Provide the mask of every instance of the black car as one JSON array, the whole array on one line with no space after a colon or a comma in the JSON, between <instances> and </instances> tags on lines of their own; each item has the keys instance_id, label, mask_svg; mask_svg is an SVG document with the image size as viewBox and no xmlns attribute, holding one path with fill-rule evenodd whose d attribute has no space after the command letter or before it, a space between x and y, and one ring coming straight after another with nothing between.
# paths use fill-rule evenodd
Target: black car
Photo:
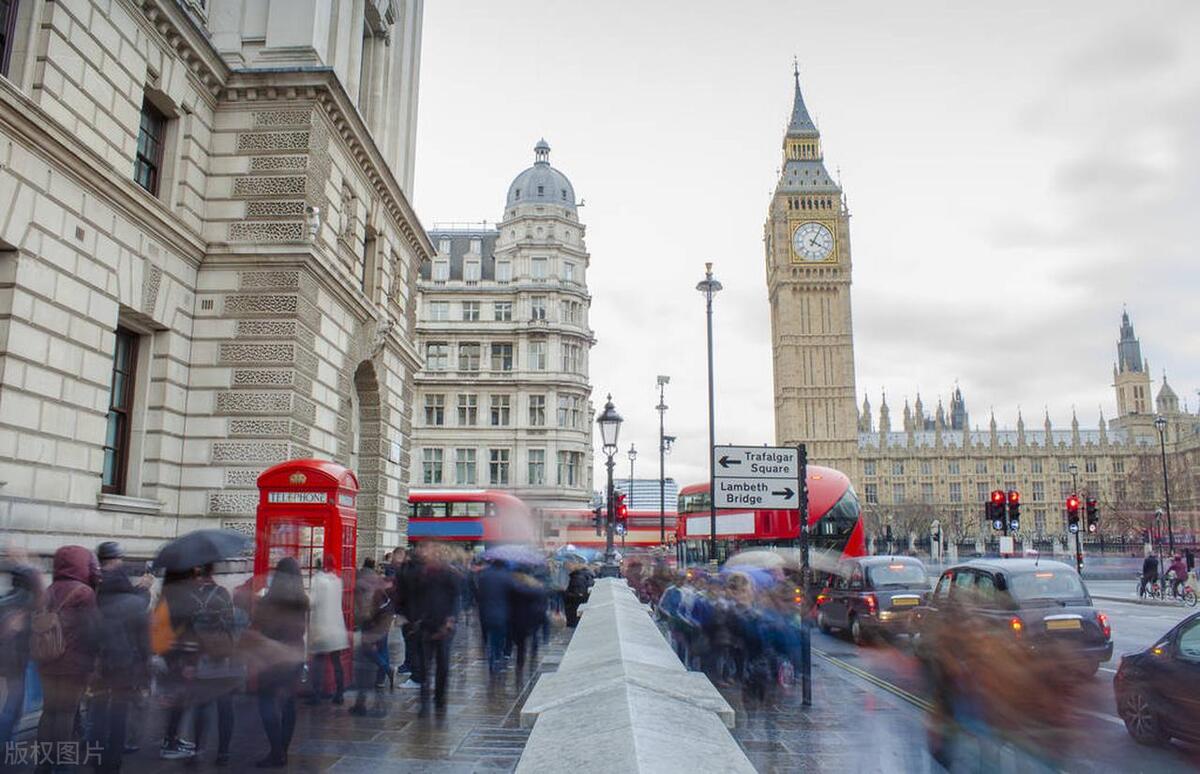
<instances>
[{"instance_id":1,"label":"black car","mask_svg":"<svg viewBox=\"0 0 1200 774\"><path fill-rule=\"evenodd\" d=\"M1091 676L1112 654L1111 629L1106 615L1094 608L1089 593L1075 569L1061 562L1036 559L987 559L972 561L949 568L942 573L927 604L916 611L918 637L955 616L965 616L1003 632L1034 652L1051 652L1070 661L1069 665Z\"/></svg>"},{"instance_id":2,"label":"black car","mask_svg":"<svg viewBox=\"0 0 1200 774\"><path fill-rule=\"evenodd\" d=\"M1195 743L1200 742L1200 612L1183 620L1152 646L1140 652L1123 655L1113 684L1118 713L1131 736L1141 744L1162 744L1175 737Z\"/></svg>"},{"instance_id":3,"label":"black car","mask_svg":"<svg viewBox=\"0 0 1200 774\"><path fill-rule=\"evenodd\" d=\"M913 611L924 602L929 592L929 579L922 561L912 557L875 556L858 558L843 562L817 597L816 619L820 630L828 632L835 628L848 632L855 643L862 645L874 635L910 634Z\"/></svg>"}]
</instances>

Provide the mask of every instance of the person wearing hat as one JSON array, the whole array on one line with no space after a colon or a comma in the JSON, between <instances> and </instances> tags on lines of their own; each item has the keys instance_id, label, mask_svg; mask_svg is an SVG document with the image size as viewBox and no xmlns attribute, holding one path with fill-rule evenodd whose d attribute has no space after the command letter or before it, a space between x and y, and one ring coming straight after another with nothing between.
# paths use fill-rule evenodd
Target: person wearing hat
<instances>
[{"instance_id":1,"label":"person wearing hat","mask_svg":"<svg viewBox=\"0 0 1200 774\"><path fill-rule=\"evenodd\" d=\"M131 706L139 692L148 684L150 655L148 594L129 578L124 560L125 550L116 541L106 541L98 546L96 551L101 569L101 580L96 594L99 612L97 666L97 680L90 707L93 719L90 742L100 749L101 769L119 771L126 744L127 726Z\"/></svg>"}]
</instances>

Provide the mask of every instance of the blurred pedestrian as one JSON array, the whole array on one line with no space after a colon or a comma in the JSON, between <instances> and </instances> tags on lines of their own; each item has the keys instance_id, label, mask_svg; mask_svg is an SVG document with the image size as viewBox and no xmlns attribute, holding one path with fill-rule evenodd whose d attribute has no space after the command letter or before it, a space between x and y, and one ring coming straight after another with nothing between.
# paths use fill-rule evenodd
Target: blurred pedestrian
<instances>
[{"instance_id":1,"label":"blurred pedestrian","mask_svg":"<svg viewBox=\"0 0 1200 774\"><path fill-rule=\"evenodd\" d=\"M510 621L511 573L502 560L493 559L477 575L477 605L487 647L487 656L490 674L496 674L504 670L506 645L508 640Z\"/></svg>"},{"instance_id":2,"label":"blurred pedestrian","mask_svg":"<svg viewBox=\"0 0 1200 774\"><path fill-rule=\"evenodd\" d=\"M410 681L414 684L424 682L424 662L421 647L422 641L416 626L417 614L416 607L419 594L418 585L423 568L422 551L418 545L414 550L403 552L401 563L397 571L394 587L396 598L396 614L402 618L401 631L404 640L405 654L403 662L399 671L408 672Z\"/></svg>"},{"instance_id":3,"label":"blurred pedestrian","mask_svg":"<svg viewBox=\"0 0 1200 774\"><path fill-rule=\"evenodd\" d=\"M125 748L129 711L134 697L148 682L150 653L148 594L131 581L124 563L124 549L115 541L107 541L98 545L97 552L101 570L101 579L97 592L97 603L99 614L97 633L97 670L90 703L91 741L101 750L99 769L107 771L119 771Z\"/></svg>"},{"instance_id":4,"label":"blurred pedestrian","mask_svg":"<svg viewBox=\"0 0 1200 774\"><path fill-rule=\"evenodd\" d=\"M565 612L566 622L569 627L575 627L578 623L578 608L587 601L590 594L590 589L594 582L594 576L590 569L581 565L571 570L568 576L567 586L564 595Z\"/></svg>"},{"instance_id":5,"label":"blurred pedestrian","mask_svg":"<svg viewBox=\"0 0 1200 774\"><path fill-rule=\"evenodd\" d=\"M1157 582L1159 574L1159 565L1157 556L1153 554L1148 554L1144 560L1138 590L1139 599L1145 595L1147 586Z\"/></svg>"},{"instance_id":6,"label":"blurred pedestrian","mask_svg":"<svg viewBox=\"0 0 1200 774\"><path fill-rule=\"evenodd\" d=\"M12 740L13 730L22 716L27 671L30 659L30 642L32 619L41 604L42 593L40 573L29 563L24 555L10 550L0 565L0 570L9 574L11 588L0 599L0 678L4 686L4 699L0 707L0 749Z\"/></svg>"},{"instance_id":7,"label":"blurred pedestrian","mask_svg":"<svg viewBox=\"0 0 1200 774\"><path fill-rule=\"evenodd\" d=\"M303 661L305 633L309 602L304 590L298 561L291 557L284 557L276 566L268 591L255 610L253 626L264 637L283 646L279 651L280 657L258 675L258 699L260 715L270 746L269 754L254 765L260 768L274 768L287 766L287 752L291 742L296 722L296 694Z\"/></svg>"},{"instance_id":8,"label":"blurred pedestrian","mask_svg":"<svg viewBox=\"0 0 1200 774\"><path fill-rule=\"evenodd\" d=\"M241 686L244 676L242 666L234 659L239 634L244 627L244 615L235 607L228 591L213 579L214 566L210 564L198 568L192 594L187 635L195 640L197 647L196 667L192 687L192 707L194 726L194 742L197 754L201 753L209 705L215 705L217 722L218 746L214 761L217 766L229 765L229 751L235 722L233 700L233 694Z\"/></svg>"},{"instance_id":9,"label":"blurred pedestrian","mask_svg":"<svg viewBox=\"0 0 1200 774\"><path fill-rule=\"evenodd\" d=\"M382 686L379 681L379 647L392 623L393 613L387 590L387 581L376 572L374 560L369 557L364 559L362 568L357 573L354 598L355 612L356 643L353 658L355 674L356 702L350 710L350 714L363 715L367 713L366 702L368 694L373 688L378 692ZM376 703L381 705L381 699Z\"/></svg>"},{"instance_id":10,"label":"blurred pedestrian","mask_svg":"<svg viewBox=\"0 0 1200 774\"><path fill-rule=\"evenodd\" d=\"M1191 575L1195 567L1195 556L1191 548L1186 548L1184 554L1188 575Z\"/></svg>"},{"instance_id":11,"label":"blurred pedestrian","mask_svg":"<svg viewBox=\"0 0 1200 774\"><path fill-rule=\"evenodd\" d=\"M523 568L522 571L514 572L509 587L509 635L516 652L516 667L519 672L524 669L527 653L532 646L533 658L536 658L538 647L538 633L546 619L546 595L544 586L534 575Z\"/></svg>"},{"instance_id":12,"label":"blurred pedestrian","mask_svg":"<svg viewBox=\"0 0 1200 774\"><path fill-rule=\"evenodd\" d=\"M95 588L99 580L99 568L95 555L87 548L75 544L58 548L53 557L53 581L47 590L43 606L33 619L31 638L31 654L37 662L43 695L43 705L37 733L37 743L56 751L77 740L75 736L75 722L81 699L91 673L96 652L98 617ZM42 761L36 771L51 771L51 763Z\"/></svg>"},{"instance_id":13,"label":"blurred pedestrian","mask_svg":"<svg viewBox=\"0 0 1200 774\"><path fill-rule=\"evenodd\" d=\"M311 594L312 612L309 621L308 648L311 659L309 672L312 692L309 703L318 704L322 697L325 681L325 662L329 663L333 676L335 690L332 701L336 705L343 704L344 682L343 657L349 643L342 607L343 593L343 584L334 567L334 557L327 554L318 565L318 571L312 577L310 590Z\"/></svg>"},{"instance_id":14,"label":"blurred pedestrian","mask_svg":"<svg viewBox=\"0 0 1200 774\"><path fill-rule=\"evenodd\" d=\"M440 712L445 710L451 645L455 630L456 620L460 607L461 577L450 565L441 547L423 543L421 574L419 578L419 595L415 603L423 664L425 675L421 683L419 716L428 716L431 692L436 709ZM434 675L428 674L431 668L435 669Z\"/></svg>"},{"instance_id":15,"label":"blurred pedestrian","mask_svg":"<svg viewBox=\"0 0 1200 774\"><path fill-rule=\"evenodd\" d=\"M151 651L161 659L161 677L156 684L159 697L167 709L163 738L159 753L160 758L171 760L190 758L195 755L195 745L181 738L179 734L184 713L190 701L199 648L190 627L196 582L194 569L165 571L160 596L151 614L150 625Z\"/></svg>"},{"instance_id":16,"label":"blurred pedestrian","mask_svg":"<svg viewBox=\"0 0 1200 774\"><path fill-rule=\"evenodd\" d=\"M1171 595L1177 597L1181 594L1183 584L1187 581L1188 573L1185 563L1181 554L1175 554L1168 569L1168 576L1171 582Z\"/></svg>"}]
</instances>

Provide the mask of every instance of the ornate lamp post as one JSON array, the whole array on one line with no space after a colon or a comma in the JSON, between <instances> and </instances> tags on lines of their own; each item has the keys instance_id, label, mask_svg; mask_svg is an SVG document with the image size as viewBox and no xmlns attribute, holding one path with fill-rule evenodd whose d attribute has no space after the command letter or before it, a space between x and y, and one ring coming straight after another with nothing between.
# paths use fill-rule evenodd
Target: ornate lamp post
<instances>
[{"instance_id":1,"label":"ornate lamp post","mask_svg":"<svg viewBox=\"0 0 1200 774\"><path fill-rule=\"evenodd\" d=\"M616 452L619 433L623 419L617 412L609 394L605 405L597 420L601 436L603 452L606 456L607 479L606 500L606 548L604 565L601 570L601 577L619 577L619 568L615 560L614 535L615 521L613 487L614 456Z\"/></svg>"},{"instance_id":2,"label":"ornate lamp post","mask_svg":"<svg viewBox=\"0 0 1200 774\"><path fill-rule=\"evenodd\" d=\"M630 464L630 470L628 491L627 493L628 505L632 505L632 493L634 482L634 463L638 455L635 445L632 442L627 454Z\"/></svg>"},{"instance_id":3,"label":"ornate lamp post","mask_svg":"<svg viewBox=\"0 0 1200 774\"><path fill-rule=\"evenodd\" d=\"M1165 450L1165 434L1168 422L1164 416L1159 415L1154 418L1154 425L1159 434L1160 442L1161 460L1168 539L1168 550L1170 555L1174 557L1173 536L1173 531L1167 465Z\"/></svg>"},{"instance_id":4,"label":"ornate lamp post","mask_svg":"<svg viewBox=\"0 0 1200 774\"><path fill-rule=\"evenodd\" d=\"M665 414L666 408L664 387L670 380L670 376L659 375L656 382L660 392L660 400L656 408L660 415L660 474L659 478L660 486L660 546L665 546L666 542L665 537L665 456L667 449L667 443L665 433Z\"/></svg>"},{"instance_id":5,"label":"ornate lamp post","mask_svg":"<svg viewBox=\"0 0 1200 774\"><path fill-rule=\"evenodd\" d=\"M709 488L710 510L710 543L709 560L715 564L717 560L716 515L715 498L715 473L713 457L713 450L715 446L713 342L713 332L712 319L713 299L716 293L723 289L722 284L713 277L712 262L706 262L705 279L697 284L696 289L706 297L707 331L708 399L709 448L708 453L710 467Z\"/></svg>"}]
</instances>

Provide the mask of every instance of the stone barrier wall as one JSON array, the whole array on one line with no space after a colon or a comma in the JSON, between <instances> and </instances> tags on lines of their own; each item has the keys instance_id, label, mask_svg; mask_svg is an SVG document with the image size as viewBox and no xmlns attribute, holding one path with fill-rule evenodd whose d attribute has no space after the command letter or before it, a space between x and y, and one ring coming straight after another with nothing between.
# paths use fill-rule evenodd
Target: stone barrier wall
<instances>
[{"instance_id":1,"label":"stone barrier wall","mask_svg":"<svg viewBox=\"0 0 1200 774\"><path fill-rule=\"evenodd\" d=\"M728 729L734 725L734 711L703 673L689 672L673 652L648 613L623 580L598 579L557 672L543 674L521 710L521 722L533 728L517 768L519 774L550 772L689 772L705 771L754 772L753 767Z\"/></svg>"}]
</instances>

